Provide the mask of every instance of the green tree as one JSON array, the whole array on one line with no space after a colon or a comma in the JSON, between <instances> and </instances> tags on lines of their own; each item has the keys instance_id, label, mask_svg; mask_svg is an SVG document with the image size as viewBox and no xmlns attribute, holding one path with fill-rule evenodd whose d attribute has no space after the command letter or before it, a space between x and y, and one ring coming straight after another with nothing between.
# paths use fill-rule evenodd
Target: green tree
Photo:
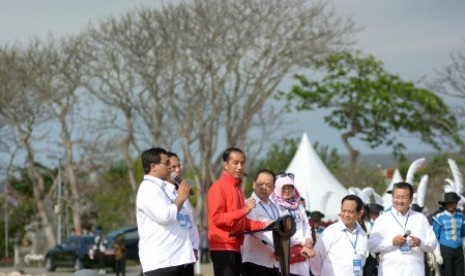
<instances>
[{"instance_id":1,"label":"green tree","mask_svg":"<svg viewBox=\"0 0 465 276\"><path fill-rule=\"evenodd\" d=\"M285 172L296 152L299 144L299 139L295 138L288 138L279 143L275 143L271 146L264 159L260 160L256 166L252 165L249 174L245 188L245 194L247 195L251 193L253 188L252 185L253 179L258 171L265 168L271 170L277 174L281 172ZM315 142L313 146L320 158L330 171L334 172L340 169L343 163L342 160L338 154L336 149L332 149L327 146L322 146L319 142Z\"/></svg>"},{"instance_id":2,"label":"green tree","mask_svg":"<svg viewBox=\"0 0 465 276\"><path fill-rule=\"evenodd\" d=\"M399 76L388 72L383 68L383 64L372 56L363 57L358 51L356 54L347 52L342 54L336 54L317 61L314 69L325 70L326 74L320 79L310 80L302 74L294 77L299 81L301 85L294 85L286 96L288 100L295 103L297 110L312 110L316 108L325 108L330 110L330 114L324 117L325 122L331 127L342 131L341 138L350 156L350 165L354 167L360 152L354 148L349 140L354 137L368 144L371 148L375 148L383 144L392 147L394 155L401 155L406 146L397 138L399 133L416 135L424 142L439 150L442 143L446 141L455 144L463 144L457 133L458 128L456 119L442 99L433 92L416 86L411 82L402 80Z\"/></svg>"},{"instance_id":3,"label":"green tree","mask_svg":"<svg viewBox=\"0 0 465 276\"><path fill-rule=\"evenodd\" d=\"M276 173L284 172L289 165L298 148L298 142L299 142L297 138L290 138L278 143L274 143L271 147L266 156L259 164L257 171L263 168L269 169Z\"/></svg>"}]
</instances>

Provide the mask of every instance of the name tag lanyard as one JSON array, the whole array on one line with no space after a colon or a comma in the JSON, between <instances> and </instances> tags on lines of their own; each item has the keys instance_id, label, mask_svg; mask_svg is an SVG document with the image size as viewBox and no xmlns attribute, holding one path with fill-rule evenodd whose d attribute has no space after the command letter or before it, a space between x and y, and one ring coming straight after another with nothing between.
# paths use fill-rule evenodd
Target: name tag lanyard
<instances>
[{"instance_id":1,"label":"name tag lanyard","mask_svg":"<svg viewBox=\"0 0 465 276\"><path fill-rule=\"evenodd\" d=\"M169 199L172 204L174 203L174 199L173 201L163 188L162 186L159 186L160 188L168 199ZM145 181L154 182L152 183L159 184L156 181L149 179L144 178ZM175 196L177 195L173 192L173 193Z\"/></svg>"},{"instance_id":2,"label":"name tag lanyard","mask_svg":"<svg viewBox=\"0 0 465 276\"><path fill-rule=\"evenodd\" d=\"M184 206L184 204L183 204L180 211L178 211L177 218L178 221L181 227L181 228L185 228L190 230L192 227L192 225L189 214L185 212L187 211ZM162 186L158 186L173 205L174 201L175 200L172 200L170 196L166 193L165 188L164 190ZM158 184L156 181L149 179L144 178L144 180ZM177 195L175 191L174 190L173 193L176 197Z\"/></svg>"},{"instance_id":3,"label":"name tag lanyard","mask_svg":"<svg viewBox=\"0 0 465 276\"><path fill-rule=\"evenodd\" d=\"M344 229L344 231L354 250L354 254L357 255L356 251L356 247L358 240L359 231L357 228L356 232L357 231L356 235L355 242L352 242L352 240L347 233L347 229Z\"/></svg>"},{"instance_id":4,"label":"name tag lanyard","mask_svg":"<svg viewBox=\"0 0 465 276\"><path fill-rule=\"evenodd\" d=\"M259 201L259 204L263 209L266 213L268 217L272 220L276 220L278 218L279 212L276 206L271 202L270 203L270 207L272 215L271 215L262 203L263 202Z\"/></svg>"},{"instance_id":5,"label":"name tag lanyard","mask_svg":"<svg viewBox=\"0 0 465 276\"><path fill-rule=\"evenodd\" d=\"M396 217L393 212L392 210L391 213L391 214L397 223L402 229L405 235L406 229L406 225L407 225L410 213L410 208L407 215L407 218L403 227L402 225Z\"/></svg>"}]
</instances>

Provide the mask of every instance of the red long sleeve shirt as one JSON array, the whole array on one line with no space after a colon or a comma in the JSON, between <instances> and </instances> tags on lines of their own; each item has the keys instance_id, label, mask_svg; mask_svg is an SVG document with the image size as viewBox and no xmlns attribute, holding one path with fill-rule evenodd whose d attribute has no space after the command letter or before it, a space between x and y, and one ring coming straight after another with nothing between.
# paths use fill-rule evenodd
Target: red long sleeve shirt
<instances>
[{"instance_id":1,"label":"red long sleeve shirt","mask_svg":"<svg viewBox=\"0 0 465 276\"><path fill-rule=\"evenodd\" d=\"M240 186L241 180L235 178L225 170L222 175L210 188L207 196L208 218L208 238L210 250L213 251L223 250L240 252L240 248L243 242L243 236L233 237L229 237L229 234L243 231L263 229L266 225L262 222L249 220L246 216L245 199Z\"/></svg>"}]
</instances>

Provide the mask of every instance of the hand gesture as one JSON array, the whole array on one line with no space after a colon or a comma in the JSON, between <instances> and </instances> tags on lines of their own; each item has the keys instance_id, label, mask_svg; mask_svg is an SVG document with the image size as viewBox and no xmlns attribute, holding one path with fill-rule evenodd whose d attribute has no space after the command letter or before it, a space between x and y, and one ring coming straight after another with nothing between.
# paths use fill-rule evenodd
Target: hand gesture
<instances>
[{"instance_id":1,"label":"hand gesture","mask_svg":"<svg viewBox=\"0 0 465 276\"><path fill-rule=\"evenodd\" d=\"M420 246L421 242L421 239L415 236L410 236L411 238L409 242L409 246L412 248L415 247Z\"/></svg>"},{"instance_id":2,"label":"hand gesture","mask_svg":"<svg viewBox=\"0 0 465 276\"><path fill-rule=\"evenodd\" d=\"M314 252L313 248L312 248L305 246L304 246L301 251L300 254L302 255L306 258L311 258L315 256L315 252Z\"/></svg>"},{"instance_id":3,"label":"hand gesture","mask_svg":"<svg viewBox=\"0 0 465 276\"><path fill-rule=\"evenodd\" d=\"M183 180L179 185L178 190L178 197L184 199L188 198L190 190L190 186L187 181Z\"/></svg>"},{"instance_id":4,"label":"hand gesture","mask_svg":"<svg viewBox=\"0 0 465 276\"><path fill-rule=\"evenodd\" d=\"M407 238L402 235L398 235L393 238L393 245L396 246L402 246L404 244L407 239Z\"/></svg>"},{"instance_id":5,"label":"hand gesture","mask_svg":"<svg viewBox=\"0 0 465 276\"><path fill-rule=\"evenodd\" d=\"M245 207L248 214L253 208L255 208L256 204L256 203L255 199L251 198L250 198L245 201Z\"/></svg>"}]
</instances>

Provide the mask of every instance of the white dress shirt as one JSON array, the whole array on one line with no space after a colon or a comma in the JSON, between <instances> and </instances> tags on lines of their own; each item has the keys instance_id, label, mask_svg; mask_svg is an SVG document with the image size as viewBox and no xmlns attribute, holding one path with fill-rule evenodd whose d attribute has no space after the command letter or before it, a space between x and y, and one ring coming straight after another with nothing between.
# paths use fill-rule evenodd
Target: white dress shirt
<instances>
[{"instance_id":1,"label":"white dress shirt","mask_svg":"<svg viewBox=\"0 0 465 276\"><path fill-rule=\"evenodd\" d=\"M431 252L435 249L437 242L432 228L423 214L410 209L404 216L394 208L389 211L382 214L375 222L370 236L368 242L368 249L374 253L380 253L380 262L377 274L381 276L385 275L408 276L414 275L419 276L424 276L424 252ZM406 230L411 230L411 235L420 238L421 242L420 246L412 248L410 253L402 253L399 246L393 246L393 238L398 235L403 235Z\"/></svg>"},{"instance_id":2,"label":"white dress shirt","mask_svg":"<svg viewBox=\"0 0 465 276\"><path fill-rule=\"evenodd\" d=\"M296 223L296 231L294 235L290 238L291 247L295 245L304 245L307 238L313 242L311 234L311 228L309 224L308 218L303 207L300 204L297 209L292 211L285 208L281 206L277 206L280 212L280 217L288 215L291 215L294 219ZM295 263L290 265L290 273L293 274L307 276L309 276L310 266L308 261Z\"/></svg>"},{"instance_id":3,"label":"white dress shirt","mask_svg":"<svg viewBox=\"0 0 465 276\"><path fill-rule=\"evenodd\" d=\"M274 251L272 235L272 231L268 231L264 232L259 232L252 234L246 234L244 238L244 242L241 249L242 258L242 262L248 262L263 266L270 268L279 267L279 263L274 259ZM250 211L247 217L253 220L264 221L276 221L279 217L279 212L277 207L270 198L265 204L255 193L252 193L251 198L255 199L257 203L255 208Z\"/></svg>"},{"instance_id":4,"label":"white dress shirt","mask_svg":"<svg viewBox=\"0 0 465 276\"><path fill-rule=\"evenodd\" d=\"M174 195L170 194L170 185L158 178L146 174L138 190L136 202L136 215L138 227L139 239L139 255L142 268L144 272L166 267L169 267L192 263L196 262L190 237L190 232L189 227L192 227L185 219L189 215L184 206L179 213L184 219L184 220L178 219L178 211L177 207L174 203Z\"/></svg>"},{"instance_id":5,"label":"white dress shirt","mask_svg":"<svg viewBox=\"0 0 465 276\"><path fill-rule=\"evenodd\" d=\"M198 228L195 222L193 214L193 209L188 199L187 198L183 204L183 206L189 215L190 220L192 224L192 226L189 230L189 235L192 243L193 249L197 251L199 250L200 238ZM175 185L169 183L166 184L167 193L172 200L173 201L177 198L178 194L177 190Z\"/></svg>"},{"instance_id":6,"label":"white dress shirt","mask_svg":"<svg viewBox=\"0 0 465 276\"><path fill-rule=\"evenodd\" d=\"M367 234L357 223L355 228L352 232L346 227L342 221L339 221L330 225L324 230L314 247L315 257L310 259L312 273L316 276L320 275L327 276L347 276L354 275L354 267L353 262L355 258L361 260L361 269L364 265L367 251ZM363 275L361 271L359 275Z\"/></svg>"}]
</instances>

